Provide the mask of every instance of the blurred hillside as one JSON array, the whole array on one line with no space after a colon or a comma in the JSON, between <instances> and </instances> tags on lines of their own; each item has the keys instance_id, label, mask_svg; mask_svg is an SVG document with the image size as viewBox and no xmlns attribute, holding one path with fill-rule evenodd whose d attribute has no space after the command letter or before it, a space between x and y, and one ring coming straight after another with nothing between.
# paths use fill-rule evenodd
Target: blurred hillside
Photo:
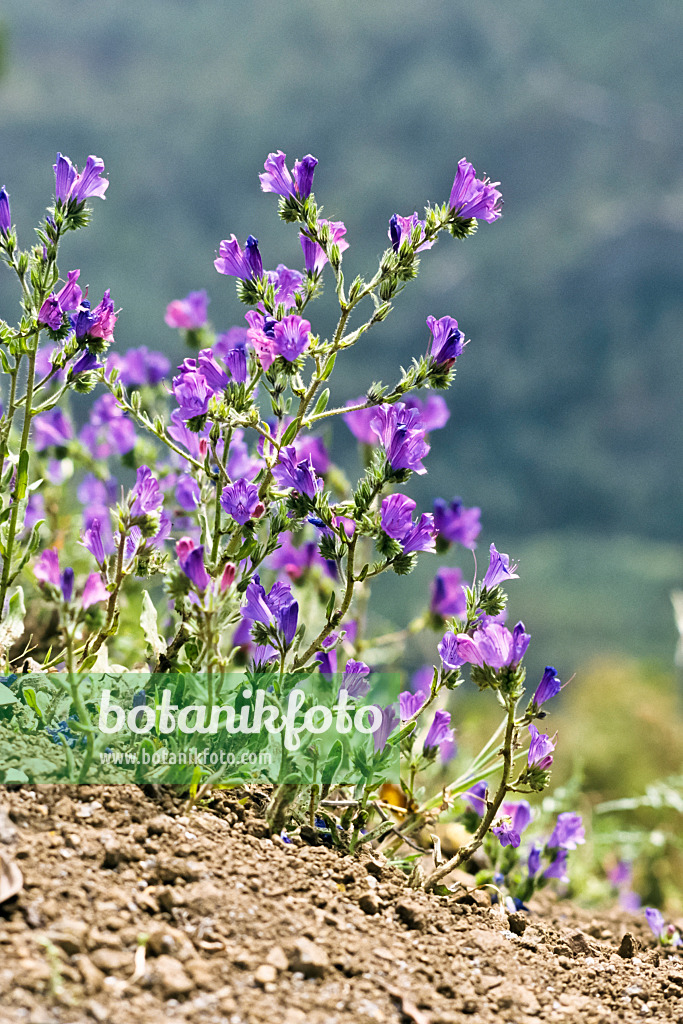
<instances>
[{"instance_id":1,"label":"blurred hillside","mask_svg":"<svg viewBox=\"0 0 683 1024\"><path fill-rule=\"evenodd\" d=\"M24 245L50 196L54 155L59 149L81 165L90 152L104 157L112 185L88 232L69 240L67 263L82 267L94 295L109 286L121 313L116 342L123 348L144 343L184 355L162 318L167 301L204 286L211 292L211 320L222 330L243 318L232 282L215 274L212 261L221 238L256 234L266 266L301 261L296 232L276 220L274 197L260 193L257 175L268 152L281 147L292 159L312 151L319 159L314 188L328 218L344 220L348 229L347 276L368 271L387 243L388 218L447 198L459 156L503 183L504 218L464 244L445 239L424 257L422 275L370 341L339 366L338 399L354 397L376 377L391 382L395 366L425 349L427 314L454 315L473 342L459 361L449 429L434 435L429 477L414 481L413 494L422 503L456 494L484 509L485 541L536 534L569 530L604 538L603 557L614 534L665 543L680 540L682 406L680 360L683 203L683 118L679 101L683 11L666 0L551 5L541 0L480 0L476 3L315 4L308 0L248 5L231 0L100 0L5 0L2 14L8 33L6 74L0 82L0 171ZM2 274L0 296L6 317L13 292ZM340 425L334 443L346 447L349 438ZM329 307L315 327L330 325Z\"/></svg>"}]
</instances>

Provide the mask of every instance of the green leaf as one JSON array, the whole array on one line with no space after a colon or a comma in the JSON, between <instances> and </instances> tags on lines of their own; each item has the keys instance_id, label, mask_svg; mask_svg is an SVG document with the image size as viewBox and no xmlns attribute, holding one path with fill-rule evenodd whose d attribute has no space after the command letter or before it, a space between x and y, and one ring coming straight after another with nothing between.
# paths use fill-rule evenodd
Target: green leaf
<instances>
[{"instance_id":1,"label":"green leaf","mask_svg":"<svg viewBox=\"0 0 683 1024\"><path fill-rule=\"evenodd\" d=\"M26 703L38 716L42 721L43 717L43 713L38 703L36 692L32 687L25 687L21 690Z\"/></svg>"},{"instance_id":2,"label":"green leaf","mask_svg":"<svg viewBox=\"0 0 683 1024\"><path fill-rule=\"evenodd\" d=\"M17 471L17 478L15 492L16 499L21 500L25 497L28 480L29 456L29 452L25 449L20 452Z\"/></svg>"},{"instance_id":3,"label":"green leaf","mask_svg":"<svg viewBox=\"0 0 683 1024\"><path fill-rule=\"evenodd\" d=\"M329 357L321 375L321 380L327 380L330 376L334 368L336 360L336 353L335 353Z\"/></svg>"},{"instance_id":4,"label":"green leaf","mask_svg":"<svg viewBox=\"0 0 683 1024\"><path fill-rule=\"evenodd\" d=\"M155 658L158 659L161 654L166 652L166 643L159 634L157 620L157 611L152 601L148 591L144 591L142 597L142 609L140 623L145 638Z\"/></svg>"},{"instance_id":5,"label":"green leaf","mask_svg":"<svg viewBox=\"0 0 683 1024\"><path fill-rule=\"evenodd\" d=\"M0 706L6 706L13 703L19 703L18 699L12 691L8 687L3 684L0 684Z\"/></svg>"},{"instance_id":6,"label":"green leaf","mask_svg":"<svg viewBox=\"0 0 683 1024\"><path fill-rule=\"evenodd\" d=\"M281 445L286 446L295 436L299 425L296 418L289 425L286 430L282 438Z\"/></svg>"},{"instance_id":7,"label":"green leaf","mask_svg":"<svg viewBox=\"0 0 683 1024\"><path fill-rule=\"evenodd\" d=\"M315 407L313 415L315 416L322 413L326 409L330 395L330 389L326 387L319 397Z\"/></svg>"}]
</instances>

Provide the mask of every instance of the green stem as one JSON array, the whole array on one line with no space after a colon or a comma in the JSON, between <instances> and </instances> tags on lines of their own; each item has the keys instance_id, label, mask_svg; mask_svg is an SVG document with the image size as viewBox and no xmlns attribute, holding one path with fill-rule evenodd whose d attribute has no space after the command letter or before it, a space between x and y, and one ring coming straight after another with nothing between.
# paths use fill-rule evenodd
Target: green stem
<instances>
[{"instance_id":1,"label":"green stem","mask_svg":"<svg viewBox=\"0 0 683 1024\"><path fill-rule=\"evenodd\" d=\"M483 842L489 830L508 791L513 762L513 746L515 734L515 723L516 701L510 700L508 705L505 735L502 751L503 757L503 768L498 788L492 800L487 802L486 810L471 842L429 875L424 887L429 891L443 878L460 865L470 859Z\"/></svg>"},{"instance_id":2,"label":"green stem","mask_svg":"<svg viewBox=\"0 0 683 1024\"><path fill-rule=\"evenodd\" d=\"M18 491L19 481L19 472L14 488L6 549L3 565L3 573L0 585L0 616L3 609L7 591L11 581L11 566L19 509ZM26 389L26 403L20 447L19 459L24 451L28 452L28 444L32 419L34 414L32 408L32 401L35 378L35 367L39 333L35 332L36 346L28 353L28 375Z\"/></svg>"}]
</instances>

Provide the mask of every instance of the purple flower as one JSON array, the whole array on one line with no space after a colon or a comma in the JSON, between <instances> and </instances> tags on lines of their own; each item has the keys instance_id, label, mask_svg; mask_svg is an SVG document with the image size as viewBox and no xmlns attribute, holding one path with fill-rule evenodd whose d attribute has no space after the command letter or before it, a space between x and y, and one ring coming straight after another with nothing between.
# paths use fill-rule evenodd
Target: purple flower
<instances>
[{"instance_id":1,"label":"purple flower","mask_svg":"<svg viewBox=\"0 0 683 1024\"><path fill-rule=\"evenodd\" d=\"M559 849L554 852L553 858L550 864L543 873L543 878L556 878L565 884L569 882L569 877L567 873L567 864L568 854L567 850Z\"/></svg>"},{"instance_id":2,"label":"purple flower","mask_svg":"<svg viewBox=\"0 0 683 1024\"><path fill-rule=\"evenodd\" d=\"M532 706L536 712L546 701L555 697L562 690L562 685L555 668L551 666L546 666L541 680L532 698Z\"/></svg>"},{"instance_id":3,"label":"purple flower","mask_svg":"<svg viewBox=\"0 0 683 1024\"><path fill-rule=\"evenodd\" d=\"M267 272L268 282L273 285L276 304L282 303L287 308L295 307L295 295L301 291L304 278L301 272L291 269L280 263L276 270Z\"/></svg>"},{"instance_id":4,"label":"purple flower","mask_svg":"<svg viewBox=\"0 0 683 1024\"><path fill-rule=\"evenodd\" d=\"M104 170L104 162L96 156L88 156L84 170L80 173L67 157L57 152L57 161L53 168L55 172L55 198L65 204L70 198L80 203L91 197L105 198L104 194L109 184L108 180L100 176Z\"/></svg>"},{"instance_id":5,"label":"purple flower","mask_svg":"<svg viewBox=\"0 0 683 1024\"><path fill-rule=\"evenodd\" d=\"M460 644L458 635L449 630L444 636L438 646L438 652L445 668L449 670L455 670L461 667L467 659L464 656Z\"/></svg>"},{"instance_id":6,"label":"purple flower","mask_svg":"<svg viewBox=\"0 0 683 1024\"><path fill-rule=\"evenodd\" d=\"M405 398L405 406L410 409L414 408L418 411L422 426L427 432L444 427L450 418L450 412L444 399L441 395L429 395L426 400L422 400L416 396L410 395Z\"/></svg>"},{"instance_id":7,"label":"purple flower","mask_svg":"<svg viewBox=\"0 0 683 1024\"><path fill-rule=\"evenodd\" d=\"M334 576L336 569L335 563L330 563L321 558L316 540L307 541L297 547L293 546L290 533L282 533L279 537L279 546L269 559L268 564L270 568L285 571L292 581L299 581L313 566L317 565L329 575Z\"/></svg>"},{"instance_id":8,"label":"purple flower","mask_svg":"<svg viewBox=\"0 0 683 1024\"><path fill-rule=\"evenodd\" d=\"M116 368L119 372L119 379L127 387L140 387L146 385L155 386L169 373L170 363L166 356L159 352L149 350L145 345L134 349L130 349L123 354L115 353L107 358L107 373Z\"/></svg>"},{"instance_id":9,"label":"purple flower","mask_svg":"<svg viewBox=\"0 0 683 1024\"><path fill-rule=\"evenodd\" d=\"M464 661L481 667L487 665L496 670L517 665L522 659L528 646L530 638L524 631L523 623L519 622L512 633L502 624L495 622L488 622L471 636L464 634L447 634L443 642L450 661L449 667L459 667ZM455 638L446 644L446 640L450 635ZM442 660L446 663L442 653Z\"/></svg>"},{"instance_id":10,"label":"purple flower","mask_svg":"<svg viewBox=\"0 0 683 1024\"><path fill-rule=\"evenodd\" d=\"M437 572L431 586L431 593L430 612L445 618L453 616L459 619L464 619L467 613L467 600L463 584L462 571L458 568L441 567Z\"/></svg>"},{"instance_id":11,"label":"purple flower","mask_svg":"<svg viewBox=\"0 0 683 1024\"><path fill-rule=\"evenodd\" d=\"M413 718L425 703L429 695L429 690L418 690L412 693L411 690L401 691L399 697L400 716L402 721L406 722Z\"/></svg>"},{"instance_id":12,"label":"purple flower","mask_svg":"<svg viewBox=\"0 0 683 1024\"><path fill-rule=\"evenodd\" d=\"M74 379L85 373L101 368L104 365L98 359L96 355L86 348L75 362L70 368L69 375L69 379Z\"/></svg>"},{"instance_id":13,"label":"purple flower","mask_svg":"<svg viewBox=\"0 0 683 1024\"><path fill-rule=\"evenodd\" d=\"M241 479L223 489L220 499L221 506L238 524L243 525L252 519L258 518L263 514L264 506L259 497L258 488L253 484Z\"/></svg>"},{"instance_id":14,"label":"purple flower","mask_svg":"<svg viewBox=\"0 0 683 1024\"><path fill-rule=\"evenodd\" d=\"M400 541L413 526L412 514L416 507L416 502L402 493L395 493L382 500L380 516L381 528L390 538Z\"/></svg>"},{"instance_id":15,"label":"purple flower","mask_svg":"<svg viewBox=\"0 0 683 1024\"><path fill-rule=\"evenodd\" d=\"M230 374L232 381L236 383L245 383L248 377L247 366L247 357L245 348L241 347L235 347L226 353L224 357L224 361Z\"/></svg>"},{"instance_id":16,"label":"purple flower","mask_svg":"<svg viewBox=\"0 0 683 1024\"><path fill-rule=\"evenodd\" d=\"M43 551L34 568L34 574L39 583L49 585L60 588L63 599L66 603L70 602L73 594L74 572L72 568L68 567L60 575L59 566L59 559L57 547Z\"/></svg>"},{"instance_id":17,"label":"purple flower","mask_svg":"<svg viewBox=\"0 0 683 1024\"><path fill-rule=\"evenodd\" d=\"M62 324L63 313L76 309L80 306L82 298L82 291L76 283L81 271L77 269L67 273L67 283L55 294L54 292L44 301L38 314L38 321L45 324L53 330L58 330Z\"/></svg>"},{"instance_id":18,"label":"purple flower","mask_svg":"<svg viewBox=\"0 0 683 1024\"><path fill-rule=\"evenodd\" d=\"M133 449L136 439L135 426L112 394L105 394L95 401L90 411L89 422L80 432L79 438L95 458L107 458L114 452L122 456Z\"/></svg>"},{"instance_id":19,"label":"purple flower","mask_svg":"<svg viewBox=\"0 0 683 1024\"><path fill-rule=\"evenodd\" d=\"M547 843L548 848L561 848L567 850L574 850L579 845L585 843L585 831L580 814L571 812L561 812L558 816L556 825Z\"/></svg>"},{"instance_id":20,"label":"purple flower","mask_svg":"<svg viewBox=\"0 0 683 1024\"><path fill-rule=\"evenodd\" d=\"M70 319L78 340L85 344L89 339L100 338L110 345L114 340L113 331L118 315L114 310L114 305L110 297L110 292L108 288L104 293L102 300L91 313L90 304L86 299L82 301L75 316Z\"/></svg>"},{"instance_id":21,"label":"purple flower","mask_svg":"<svg viewBox=\"0 0 683 1024\"><path fill-rule=\"evenodd\" d=\"M555 740L544 734L540 734L532 722L529 726L531 738L528 754L528 766L544 771L548 769L553 761L552 753L555 748Z\"/></svg>"},{"instance_id":22,"label":"purple flower","mask_svg":"<svg viewBox=\"0 0 683 1024\"><path fill-rule=\"evenodd\" d=\"M464 157L459 162L449 201L449 205L459 218L466 219L473 218L482 219L490 223L499 218L501 214L502 194L494 188L499 182L491 183L486 177L482 180L477 179L473 166Z\"/></svg>"},{"instance_id":23,"label":"purple flower","mask_svg":"<svg viewBox=\"0 0 683 1024\"><path fill-rule=\"evenodd\" d=\"M432 316L428 316L426 322L432 335L429 351L434 365L450 367L458 356L462 353L465 344L463 332L458 329L457 321L448 315L437 320Z\"/></svg>"},{"instance_id":24,"label":"purple flower","mask_svg":"<svg viewBox=\"0 0 683 1024\"><path fill-rule=\"evenodd\" d=\"M275 321L270 317L266 317L254 310L250 310L245 314L245 318L249 324L246 334L247 340L253 347L263 369L268 369L272 364L275 358L274 337L274 327Z\"/></svg>"},{"instance_id":25,"label":"purple flower","mask_svg":"<svg viewBox=\"0 0 683 1024\"><path fill-rule=\"evenodd\" d=\"M540 868L541 862L542 846L535 844L532 847L529 853L527 863L527 869L529 877L532 878L537 874Z\"/></svg>"},{"instance_id":26,"label":"purple flower","mask_svg":"<svg viewBox=\"0 0 683 1024\"><path fill-rule=\"evenodd\" d=\"M334 647L327 651L318 652L315 656L315 660L319 663L319 671L322 676L333 676L337 671L337 649Z\"/></svg>"},{"instance_id":27,"label":"purple flower","mask_svg":"<svg viewBox=\"0 0 683 1024\"><path fill-rule=\"evenodd\" d=\"M309 154L299 161L294 162L293 177L285 165L286 156L281 150L268 155L264 165L265 172L259 175L262 190L284 196L297 196L301 199L307 198L311 192L314 170L318 162L316 158Z\"/></svg>"},{"instance_id":28,"label":"purple flower","mask_svg":"<svg viewBox=\"0 0 683 1024\"><path fill-rule=\"evenodd\" d=\"M310 458L311 462L316 473L324 475L329 470L330 464L330 457L321 438L310 435L304 435L296 438L293 443L296 451L298 460L306 459Z\"/></svg>"},{"instance_id":29,"label":"purple flower","mask_svg":"<svg viewBox=\"0 0 683 1024\"><path fill-rule=\"evenodd\" d=\"M218 363L209 349L203 349L198 353L197 360L197 369L205 378L209 386L214 393L223 391L230 385L230 379L227 373Z\"/></svg>"},{"instance_id":30,"label":"purple flower","mask_svg":"<svg viewBox=\"0 0 683 1024\"><path fill-rule=\"evenodd\" d=\"M276 322L273 327L274 339L274 350L276 354L282 356L287 362L294 362L305 350L308 346L311 326L310 322L295 314L291 314Z\"/></svg>"},{"instance_id":31,"label":"purple flower","mask_svg":"<svg viewBox=\"0 0 683 1024\"><path fill-rule=\"evenodd\" d=\"M471 810L481 817L482 817L486 808L487 783L483 780L474 784L463 794L463 798Z\"/></svg>"},{"instance_id":32,"label":"purple flower","mask_svg":"<svg viewBox=\"0 0 683 1024\"><path fill-rule=\"evenodd\" d=\"M201 592L205 591L212 581L206 570L204 564L204 547L201 545L192 549L180 562L180 567L183 572L190 580L197 590Z\"/></svg>"},{"instance_id":33,"label":"purple flower","mask_svg":"<svg viewBox=\"0 0 683 1024\"><path fill-rule=\"evenodd\" d=\"M481 511L479 507L465 508L459 498L454 498L448 505L441 497L434 500L434 518L437 531L442 538L450 543L456 542L472 550L476 548L476 540L481 530L480 515Z\"/></svg>"},{"instance_id":34,"label":"purple flower","mask_svg":"<svg viewBox=\"0 0 683 1024\"><path fill-rule=\"evenodd\" d=\"M454 732L450 726L451 716L449 712L442 710L437 710L424 741L423 752L426 757L434 756L437 749L440 751L444 760L443 753L445 748L452 756L454 741Z\"/></svg>"},{"instance_id":35,"label":"purple flower","mask_svg":"<svg viewBox=\"0 0 683 1024\"><path fill-rule=\"evenodd\" d=\"M300 235L306 269L310 274L319 275L329 259L321 246L303 234ZM346 250L350 245L342 238L346 233L346 228L343 222L339 221L334 222L321 219L318 223L319 227L327 224L329 231L329 244L336 244L340 253Z\"/></svg>"},{"instance_id":36,"label":"purple flower","mask_svg":"<svg viewBox=\"0 0 683 1024\"><path fill-rule=\"evenodd\" d=\"M278 460L272 471L273 476L277 484L282 488L291 487L295 490L313 500L322 488L322 480L316 477L310 457L306 460L297 461L296 449L292 446L280 449Z\"/></svg>"},{"instance_id":37,"label":"purple flower","mask_svg":"<svg viewBox=\"0 0 683 1024\"><path fill-rule=\"evenodd\" d=\"M34 568L34 574L37 580L42 583L48 583L58 587L60 583L59 564L59 557L57 548L51 548L43 551Z\"/></svg>"},{"instance_id":38,"label":"purple flower","mask_svg":"<svg viewBox=\"0 0 683 1024\"><path fill-rule=\"evenodd\" d=\"M372 406L365 409L356 410L343 415L343 420L359 442L370 445L377 445L377 436L371 425L377 414L377 406ZM366 401L365 395L358 398L347 402L347 406L356 406Z\"/></svg>"},{"instance_id":39,"label":"purple flower","mask_svg":"<svg viewBox=\"0 0 683 1024\"><path fill-rule=\"evenodd\" d=\"M40 452L51 446L64 447L73 437L73 427L70 421L61 408L57 406L53 409L37 416L33 419L34 433L34 446L36 451Z\"/></svg>"},{"instance_id":40,"label":"purple flower","mask_svg":"<svg viewBox=\"0 0 683 1024\"><path fill-rule=\"evenodd\" d=\"M3 186L0 190L0 234L7 236L11 230L11 215L8 194Z\"/></svg>"},{"instance_id":41,"label":"purple flower","mask_svg":"<svg viewBox=\"0 0 683 1024\"><path fill-rule=\"evenodd\" d=\"M659 940L666 927L666 924L662 914L657 908L649 908L645 908L645 916L648 924L656 938Z\"/></svg>"},{"instance_id":42,"label":"purple flower","mask_svg":"<svg viewBox=\"0 0 683 1024\"><path fill-rule=\"evenodd\" d=\"M257 241L251 234L247 239L244 252L233 233L229 239L221 241L219 247L219 257L214 261L214 265L219 273L240 278L242 280L249 280L256 276L260 277L262 272L261 260L257 245ZM260 272L254 273L260 268Z\"/></svg>"},{"instance_id":43,"label":"purple flower","mask_svg":"<svg viewBox=\"0 0 683 1024\"><path fill-rule=\"evenodd\" d=\"M501 846L512 845L515 849L520 845L522 833L530 823L532 816L530 806L527 801L522 800L518 802L504 802L501 809L504 818L491 830L498 836Z\"/></svg>"},{"instance_id":44,"label":"purple flower","mask_svg":"<svg viewBox=\"0 0 683 1024\"><path fill-rule=\"evenodd\" d=\"M402 538L401 542L404 555L413 552L426 551L431 552L435 551L435 544L436 532L434 526L433 517L427 513L423 513L418 521L406 535Z\"/></svg>"},{"instance_id":45,"label":"purple flower","mask_svg":"<svg viewBox=\"0 0 683 1024\"><path fill-rule=\"evenodd\" d=\"M82 593L81 602L83 609L87 609L92 605L108 599L109 594L102 580L101 576L97 573L91 573L87 579Z\"/></svg>"},{"instance_id":46,"label":"purple flower","mask_svg":"<svg viewBox=\"0 0 683 1024\"><path fill-rule=\"evenodd\" d=\"M381 721L379 727L374 731L373 736L375 754L383 751L390 736L399 720L399 716L393 706L390 705L384 708L378 708L381 715ZM379 707L375 704L374 707Z\"/></svg>"},{"instance_id":47,"label":"purple flower","mask_svg":"<svg viewBox=\"0 0 683 1024\"><path fill-rule=\"evenodd\" d=\"M138 468L136 478L136 483L129 495L129 508L132 516L144 516L154 512L163 502L163 496L160 490L158 481L148 467L143 465Z\"/></svg>"},{"instance_id":48,"label":"purple flower","mask_svg":"<svg viewBox=\"0 0 683 1024\"><path fill-rule=\"evenodd\" d=\"M207 322L207 312L209 300L206 290L190 292L184 299L174 300L168 304L164 318L166 324L172 328L191 330L201 329Z\"/></svg>"},{"instance_id":49,"label":"purple flower","mask_svg":"<svg viewBox=\"0 0 683 1024\"><path fill-rule=\"evenodd\" d=\"M368 665L361 661L357 661L349 659L345 667L340 688L340 690L347 690L350 697L362 698L368 694L370 687L367 677L371 671Z\"/></svg>"},{"instance_id":50,"label":"purple flower","mask_svg":"<svg viewBox=\"0 0 683 1024\"><path fill-rule=\"evenodd\" d=\"M425 431L416 410L408 408L400 402L394 405L378 407L376 414L371 424L373 430L385 448L388 462L393 470L408 469L422 475L427 471L420 461L431 449L424 439Z\"/></svg>"},{"instance_id":51,"label":"purple flower","mask_svg":"<svg viewBox=\"0 0 683 1024\"><path fill-rule=\"evenodd\" d=\"M420 226L420 239L415 248L416 253L433 247L434 241L424 241L425 233L425 222L418 219L418 215L415 211L411 216L405 217L395 214L390 218L388 234L391 241L394 252L398 252L403 242L407 241L412 245L411 239L414 228Z\"/></svg>"},{"instance_id":52,"label":"purple flower","mask_svg":"<svg viewBox=\"0 0 683 1024\"><path fill-rule=\"evenodd\" d=\"M275 626L284 636L286 645L290 645L295 635L298 616L298 605L292 596L290 586L279 581L275 583L267 595L261 585L259 575L255 575L248 585L245 593L246 603L242 608L242 615L244 619L253 622L257 621L267 625Z\"/></svg>"},{"instance_id":53,"label":"purple flower","mask_svg":"<svg viewBox=\"0 0 683 1024\"><path fill-rule=\"evenodd\" d=\"M519 578L515 571L518 566L518 562L510 566L510 557L506 554L500 553L496 550L494 542L490 547L490 560L488 569L482 583L482 588L490 591L497 586L508 579Z\"/></svg>"},{"instance_id":54,"label":"purple flower","mask_svg":"<svg viewBox=\"0 0 683 1024\"><path fill-rule=\"evenodd\" d=\"M214 393L204 375L195 371L187 371L173 378L172 388L174 396L178 402L180 415L185 422L207 414L209 401Z\"/></svg>"},{"instance_id":55,"label":"purple flower","mask_svg":"<svg viewBox=\"0 0 683 1024\"><path fill-rule=\"evenodd\" d=\"M191 512L198 507L200 499L200 487L196 480L188 474L181 474L176 481L175 492L175 499L180 508L187 512Z\"/></svg>"},{"instance_id":56,"label":"purple flower","mask_svg":"<svg viewBox=\"0 0 683 1024\"><path fill-rule=\"evenodd\" d=\"M85 548L91 553L99 565L103 565L105 561L106 555L102 539L101 532L100 520L95 517L84 533L82 543Z\"/></svg>"}]
</instances>

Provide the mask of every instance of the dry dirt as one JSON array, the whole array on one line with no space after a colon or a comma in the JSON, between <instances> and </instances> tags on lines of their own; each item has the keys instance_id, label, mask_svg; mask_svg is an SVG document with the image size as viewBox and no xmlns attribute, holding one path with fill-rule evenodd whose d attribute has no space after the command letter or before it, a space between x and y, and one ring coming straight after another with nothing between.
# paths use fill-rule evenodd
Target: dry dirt
<instances>
[{"instance_id":1,"label":"dry dirt","mask_svg":"<svg viewBox=\"0 0 683 1024\"><path fill-rule=\"evenodd\" d=\"M138 788L42 786L0 791L0 852L20 865L25 884L18 896L0 906L0 1024L164 1024L177 1021L198 1024L372 1024L465 1024L560 1022L683 1021L683 958L660 955L642 922L617 910L595 917L567 902L532 902L532 914L509 916L480 892L460 898L431 896L406 888L404 875L376 855L342 856L331 849L271 839L260 815L259 794L217 793L211 805L186 813L174 793L149 796Z\"/></svg>"}]
</instances>

